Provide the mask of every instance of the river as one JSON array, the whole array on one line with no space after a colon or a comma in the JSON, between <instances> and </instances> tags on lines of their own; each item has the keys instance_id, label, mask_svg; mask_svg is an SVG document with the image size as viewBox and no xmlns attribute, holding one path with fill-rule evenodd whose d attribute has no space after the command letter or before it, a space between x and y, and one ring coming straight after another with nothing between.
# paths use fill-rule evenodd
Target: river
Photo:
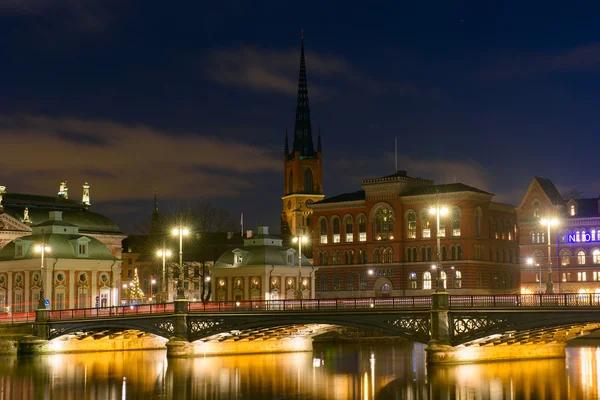
<instances>
[{"instance_id":1,"label":"river","mask_svg":"<svg viewBox=\"0 0 600 400\"><path fill-rule=\"evenodd\" d=\"M600 399L600 377L599 373L600 347L568 347L565 359L505 362L426 368L424 345L403 342L391 344L316 344L313 352L208 357L191 359L166 359L166 351L141 351L55 355L28 357L3 357L0 366L0 400L57 399L85 400L90 399L283 399L432 399Z\"/></svg>"}]
</instances>

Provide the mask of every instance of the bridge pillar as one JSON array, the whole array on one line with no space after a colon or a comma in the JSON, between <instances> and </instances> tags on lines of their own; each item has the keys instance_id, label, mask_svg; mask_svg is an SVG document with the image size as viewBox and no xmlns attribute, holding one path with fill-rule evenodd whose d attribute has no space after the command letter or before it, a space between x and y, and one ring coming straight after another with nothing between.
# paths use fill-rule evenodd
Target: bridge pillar
<instances>
[{"instance_id":1,"label":"bridge pillar","mask_svg":"<svg viewBox=\"0 0 600 400\"><path fill-rule=\"evenodd\" d=\"M428 363L442 363L447 357L448 353L452 353L454 348L451 345L449 315L449 294L446 292L435 292L431 294L432 300L430 313L431 323L431 328L430 339L425 349Z\"/></svg>"},{"instance_id":2,"label":"bridge pillar","mask_svg":"<svg viewBox=\"0 0 600 400\"><path fill-rule=\"evenodd\" d=\"M49 309L36 309L36 317L33 329L33 333L38 339L45 340L49 340L49 328L47 322L49 319Z\"/></svg>"}]
</instances>

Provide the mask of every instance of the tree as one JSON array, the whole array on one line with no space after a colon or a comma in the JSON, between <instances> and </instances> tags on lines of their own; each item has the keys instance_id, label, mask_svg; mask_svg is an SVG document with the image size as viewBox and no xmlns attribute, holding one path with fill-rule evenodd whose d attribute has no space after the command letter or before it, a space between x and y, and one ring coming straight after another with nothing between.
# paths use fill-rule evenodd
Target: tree
<instances>
[{"instance_id":1,"label":"tree","mask_svg":"<svg viewBox=\"0 0 600 400\"><path fill-rule=\"evenodd\" d=\"M142 290L141 290L137 267L136 269L135 267L133 280L130 282L129 287L129 297L131 301L137 302L141 302L144 298L144 294Z\"/></svg>"},{"instance_id":2,"label":"tree","mask_svg":"<svg viewBox=\"0 0 600 400\"><path fill-rule=\"evenodd\" d=\"M576 189L572 189L562 193L562 197L567 200L572 198L575 199L579 199L583 198L584 194L583 192Z\"/></svg>"}]
</instances>

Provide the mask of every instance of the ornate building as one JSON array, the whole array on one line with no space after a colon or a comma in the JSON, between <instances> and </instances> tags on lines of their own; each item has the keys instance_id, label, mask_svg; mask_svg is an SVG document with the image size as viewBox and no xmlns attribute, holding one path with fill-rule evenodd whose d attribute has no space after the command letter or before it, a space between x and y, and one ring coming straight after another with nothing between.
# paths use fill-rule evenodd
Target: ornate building
<instances>
[{"instance_id":1,"label":"ornate building","mask_svg":"<svg viewBox=\"0 0 600 400\"><path fill-rule=\"evenodd\" d=\"M551 292L558 293L600 293L600 198L574 198L564 199L550 180L534 176L517 209L521 254L521 289L523 293Z\"/></svg>"},{"instance_id":2,"label":"ornate building","mask_svg":"<svg viewBox=\"0 0 600 400\"><path fill-rule=\"evenodd\" d=\"M436 264L437 243L436 236L440 235L440 262L443 268L440 274L440 285L459 293L515 292L519 290L518 242L516 224L517 216L514 206L492 202L493 194L461 183L434 185L432 181L408 176L405 171L398 171L394 174L380 178L363 180L361 191L338 195L313 204L313 245L314 263L320 267L317 273L316 293L319 298L340 297L424 295L435 289L438 272ZM436 211L440 213L438 228Z\"/></svg>"},{"instance_id":3,"label":"ornate building","mask_svg":"<svg viewBox=\"0 0 600 400\"><path fill-rule=\"evenodd\" d=\"M298 298L298 280L301 279L302 298L314 298L315 289L314 280L316 268L312 266L307 258L302 255L302 268L298 268L298 253L296 249L283 246L283 239L268 234L268 227L258 227L258 234L244 238L244 246L224 253L211 268L211 282L213 286L213 299L221 301L266 300L291 299Z\"/></svg>"},{"instance_id":4,"label":"ornate building","mask_svg":"<svg viewBox=\"0 0 600 400\"><path fill-rule=\"evenodd\" d=\"M281 233L295 235L303 232L307 232L311 225L310 218L312 211L309 205L324 198L322 184L322 152L320 128L319 132L316 151L313 144L312 130L309 105L303 36L301 46L300 66L294 135L292 151L289 150L287 132L286 132L284 152L284 182L283 211L281 217Z\"/></svg>"}]
</instances>

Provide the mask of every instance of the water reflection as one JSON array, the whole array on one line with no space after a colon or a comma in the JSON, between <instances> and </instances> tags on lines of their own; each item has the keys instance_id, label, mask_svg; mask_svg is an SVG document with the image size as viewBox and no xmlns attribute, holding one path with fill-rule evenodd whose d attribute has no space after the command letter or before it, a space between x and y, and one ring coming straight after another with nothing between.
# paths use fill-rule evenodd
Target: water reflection
<instances>
[{"instance_id":1,"label":"water reflection","mask_svg":"<svg viewBox=\"0 0 600 400\"><path fill-rule=\"evenodd\" d=\"M21 358L5 357L0 364L0 400L19 399L292 399L359 399L363 400L408 399L600 399L599 347L568 348L566 359L479 364L426 368L423 346L409 343L391 345L316 345L313 353L266 354L167 360L165 351L77 354Z\"/></svg>"}]
</instances>

